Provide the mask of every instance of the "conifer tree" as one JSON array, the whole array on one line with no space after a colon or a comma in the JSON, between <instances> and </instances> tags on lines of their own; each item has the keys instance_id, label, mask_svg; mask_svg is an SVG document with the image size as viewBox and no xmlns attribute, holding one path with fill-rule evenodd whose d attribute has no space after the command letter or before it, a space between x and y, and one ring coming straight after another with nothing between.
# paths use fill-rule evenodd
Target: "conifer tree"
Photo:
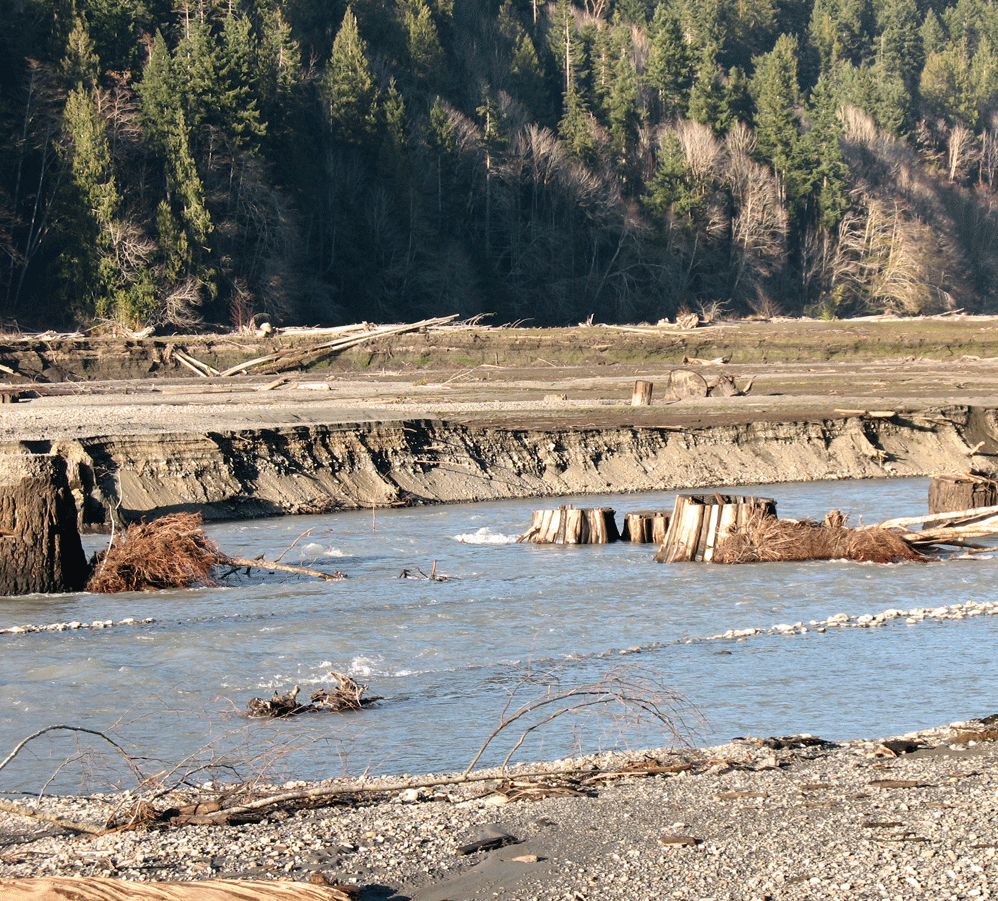
<instances>
[{"instance_id":1,"label":"conifer tree","mask_svg":"<svg viewBox=\"0 0 998 901\"><path fill-rule=\"evenodd\" d=\"M366 46L358 31L356 18L349 6L334 41L331 55L320 80L320 94L324 103L329 127L335 142L362 147L367 146L376 134L378 93L366 55Z\"/></svg>"},{"instance_id":2,"label":"conifer tree","mask_svg":"<svg viewBox=\"0 0 998 901\"><path fill-rule=\"evenodd\" d=\"M651 117L653 121L669 120L685 116L689 91L693 82L694 59L683 32L679 17L671 11L667 4L663 3L656 8L650 29L651 38L648 60L642 83L651 90L654 98L654 106Z\"/></svg>"},{"instance_id":3,"label":"conifer tree","mask_svg":"<svg viewBox=\"0 0 998 901\"><path fill-rule=\"evenodd\" d=\"M407 32L407 52L412 73L423 88L441 87L444 70L444 51L429 7L424 0L408 0L405 7L404 16Z\"/></svg>"},{"instance_id":4,"label":"conifer tree","mask_svg":"<svg viewBox=\"0 0 998 901\"><path fill-rule=\"evenodd\" d=\"M801 102L797 73L796 41L787 35L781 35L772 51L756 59L753 85L756 103L756 133L759 150L774 166L784 179L793 179L793 167L798 135L797 127L798 123L797 112Z\"/></svg>"}]
</instances>

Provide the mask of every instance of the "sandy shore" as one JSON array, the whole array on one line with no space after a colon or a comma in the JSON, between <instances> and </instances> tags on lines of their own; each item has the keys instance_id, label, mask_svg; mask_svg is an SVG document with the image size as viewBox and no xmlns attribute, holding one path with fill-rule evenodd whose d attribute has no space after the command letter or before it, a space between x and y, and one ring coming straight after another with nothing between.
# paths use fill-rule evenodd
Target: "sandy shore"
<instances>
[{"instance_id":1,"label":"sandy shore","mask_svg":"<svg viewBox=\"0 0 998 901\"><path fill-rule=\"evenodd\" d=\"M854 741L833 745L816 740L745 739L709 749L603 755L549 764L551 790L532 800L513 800L496 791L501 779L390 793L346 796L341 804L317 809L274 811L262 822L233 826L189 826L83 837L3 813L0 823L0 877L97 876L139 881L228 879L314 881L317 872L332 882L360 887L360 898L393 901L459 901L500 897L511 899L824 899L987 899L998 882L998 735L991 717L889 740ZM124 803L122 797L46 798L37 806L84 822L99 823ZM623 771L634 764L662 772L636 776ZM552 775L568 766L572 779Z\"/></svg>"}]
</instances>

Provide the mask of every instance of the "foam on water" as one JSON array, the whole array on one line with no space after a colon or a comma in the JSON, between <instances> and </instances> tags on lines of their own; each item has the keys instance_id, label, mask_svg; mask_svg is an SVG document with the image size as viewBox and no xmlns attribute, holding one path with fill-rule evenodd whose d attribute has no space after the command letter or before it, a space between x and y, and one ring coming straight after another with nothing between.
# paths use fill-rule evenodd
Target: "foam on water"
<instances>
[{"instance_id":1,"label":"foam on water","mask_svg":"<svg viewBox=\"0 0 998 901\"><path fill-rule=\"evenodd\" d=\"M453 536L453 540L466 544L491 545L500 545L513 544L517 543L519 536L499 533L487 527L483 527L473 533L466 533Z\"/></svg>"}]
</instances>

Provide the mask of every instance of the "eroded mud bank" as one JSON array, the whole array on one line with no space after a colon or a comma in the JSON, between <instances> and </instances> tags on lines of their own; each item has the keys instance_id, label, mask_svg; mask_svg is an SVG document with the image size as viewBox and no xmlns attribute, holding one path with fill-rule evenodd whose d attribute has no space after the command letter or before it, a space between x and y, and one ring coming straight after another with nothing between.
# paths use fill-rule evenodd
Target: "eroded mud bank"
<instances>
[{"instance_id":1,"label":"eroded mud bank","mask_svg":"<svg viewBox=\"0 0 998 901\"><path fill-rule=\"evenodd\" d=\"M200 510L206 519L229 519L415 503L454 502L568 494L663 490L787 481L916 476L972 467L989 469L998 451L998 413L992 409L957 407L917 414L865 415L804 422L758 422L699 428L524 429L452 424L431 419L349 425L316 425L217 432L86 438L31 445L33 451L53 450L67 458L85 521L100 522L107 507L115 507L126 521L182 509ZM8 453L24 446L7 444Z\"/></svg>"}]
</instances>

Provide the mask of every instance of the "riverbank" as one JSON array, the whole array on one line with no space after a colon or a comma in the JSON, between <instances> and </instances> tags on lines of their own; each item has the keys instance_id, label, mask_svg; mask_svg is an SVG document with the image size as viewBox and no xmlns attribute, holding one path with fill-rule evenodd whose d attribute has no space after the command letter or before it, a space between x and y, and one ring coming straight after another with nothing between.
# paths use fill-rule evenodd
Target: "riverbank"
<instances>
[{"instance_id":1,"label":"riverbank","mask_svg":"<svg viewBox=\"0 0 998 901\"><path fill-rule=\"evenodd\" d=\"M831 479L924 476L944 471L998 469L998 364L974 351L998 352L998 320L839 323L787 322L725 324L688 331L462 329L381 340L362 360L356 348L308 372L183 379L167 366L125 380L92 380L116 372L113 352L62 348L61 369L50 359L41 374L63 372L63 382L9 382L21 401L0 405L0 452L58 452L70 463L71 481L86 522L100 528L113 508L125 522L185 509L215 520L415 504ZM712 382L724 375L748 393L738 396L672 398L666 386L677 367ZM210 359L219 364L266 349L244 337ZM632 388L639 379L656 385L650 406L631 406ZM70 359L88 361L79 373L64 374ZM888 356L899 350L919 349L923 356ZM769 348L775 360L760 363L760 351ZM10 361L25 369L24 352Z\"/></svg>"},{"instance_id":2,"label":"riverbank","mask_svg":"<svg viewBox=\"0 0 998 901\"><path fill-rule=\"evenodd\" d=\"M998 748L993 717L886 740L848 741L833 746L814 738L744 739L705 750L673 749L629 755L603 755L545 765L550 774L570 768L577 780L534 800L512 800L497 791L500 779L383 794L349 795L334 807L274 812L262 823L114 833L86 839L4 814L0 818L0 877L96 876L139 881L227 879L313 881L319 878L361 888L360 899L394 901L468 901L499 896L512 899L751 899L904 898L963 899L992 897L998 876ZM47 799L37 802L40 808L79 820L101 822L126 802L121 796ZM633 766L660 771L638 776L624 771Z\"/></svg>"}]
</instances>

